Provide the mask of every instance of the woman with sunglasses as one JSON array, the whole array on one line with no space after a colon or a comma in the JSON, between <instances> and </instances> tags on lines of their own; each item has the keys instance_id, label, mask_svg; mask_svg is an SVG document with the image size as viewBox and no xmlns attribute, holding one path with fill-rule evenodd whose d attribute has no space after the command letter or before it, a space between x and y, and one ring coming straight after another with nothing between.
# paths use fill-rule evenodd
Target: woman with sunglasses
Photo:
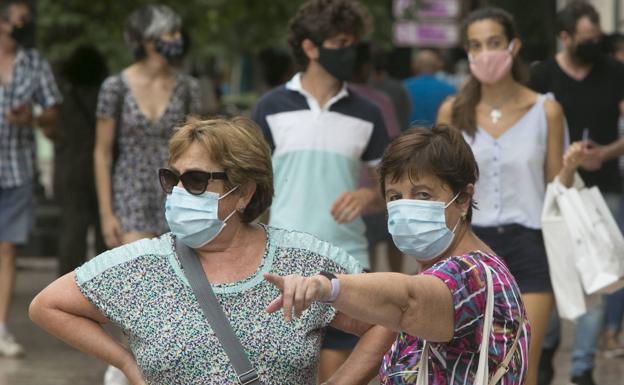
<instances>
[{"instance_id":1,"label":"woman with sunglasses","mask_svg":"<svg viewBox=\"0 0 624 385\"><path fill-rule=\"evenodd\" d=\"M264 273L313 275L326 271L348 274L362 271L357 262L343 251L307 234L252 223L272 204L273 180L270 150L258 127L248 119L236 118L232 120L211 120L189 124L176 131L169 144L169 168L160 170L160 182L167 195L164 210L171 232L157 238L141 240L104 253L53 283L34 299L30 308L31 320L72 346L120 368L133 384L238 384L235 372L194 296L176 253L176 244L181 243L193 249L226 315L263 384L316 384L317 366L325 327L330 325L362 336L362 342L375 340L374 348L358 352L348 383L367 383L395 335L386 329L355 321L337 312L329 304L316 304L298 320L287 323L280 315L266 313L265 308L280 292L263 278ZM129 336L129 352L103 331L101 324L113 322Z\"/></svg>"}]
</instances>

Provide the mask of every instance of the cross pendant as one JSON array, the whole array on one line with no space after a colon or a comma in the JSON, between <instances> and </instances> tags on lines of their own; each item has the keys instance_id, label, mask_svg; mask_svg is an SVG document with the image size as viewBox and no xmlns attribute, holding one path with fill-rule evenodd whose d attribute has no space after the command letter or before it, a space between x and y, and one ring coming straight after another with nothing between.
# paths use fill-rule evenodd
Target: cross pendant
<instances>
[{"instance_id":1,"label":"cross pendant","mask_svg":"<svg viewBox=\"0 0 624 385\"><path fill-rule=\"evenodd\" d=\"M500 109L492 109L490 113L490 116L492 123L496 124L501 118L502 116L502 111L501 113Z\"/></svg>"}]
</instances>

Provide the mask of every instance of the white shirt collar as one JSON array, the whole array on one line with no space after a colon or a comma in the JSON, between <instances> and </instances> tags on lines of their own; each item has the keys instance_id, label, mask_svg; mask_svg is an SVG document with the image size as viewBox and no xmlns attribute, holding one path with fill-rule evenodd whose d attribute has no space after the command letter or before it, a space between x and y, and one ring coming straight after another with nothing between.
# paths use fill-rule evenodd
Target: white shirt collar
<instances>
[{"instance_id":1,"label":"white shirt collar","mask_svg":"<svg viewBox=\"0 0 624 385\"><path fill-rule=\"evenodd\" d=\"M319 112L321 111L317 100L309 93L304 89L301 82L302 75L301 71L293 76L286 84L286 88L290 90L298 92L304 96L305 96L309 106L312 111ZM335 103L341 99L349 96L349 91L347 86L347 82L343 82L341 88L338 93L331 98L325 105L322 110L327 111Z\"/></svg>"}]
</instances>

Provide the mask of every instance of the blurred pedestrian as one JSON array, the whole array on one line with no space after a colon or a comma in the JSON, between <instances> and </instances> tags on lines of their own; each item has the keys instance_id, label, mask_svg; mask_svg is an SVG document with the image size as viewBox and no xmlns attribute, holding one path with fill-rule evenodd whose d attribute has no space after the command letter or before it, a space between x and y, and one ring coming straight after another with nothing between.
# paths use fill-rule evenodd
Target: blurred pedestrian
<instances>
[{"instance_id":1,"label":"blurred pedestrian","mask_svg":"<svg viewBox=\"0 0 624 385\"><path fill-rule=\"evenodd\" d=\"M54 282L35 298L30 307L30 316L35 323L72 346L122 369L134 385L200 384L204 385L249 384L256 375L258 384L275 385L315 385L320 347L325 335L322 328L330 324L353 333L363 334L362 342L374 337L375 345L356 356L348 380L358 384L368 383L395 334L384 328L356 321L339 313L329 304L316 304L299 319L285 322L282 316L264 311L280 292L262 278L267 273L285 275L296 274L313 275L323 271L347 274L361 272L358 263L342 250L308 234L262 225L254 222L271 204L273 196L273 174L270 149L258 127L248 119L237 118L230 120L219 119L190 123L177 130L171 139L169 150L169 167L159 171L162 188L168 195L164 210L171 232L157 238L140 240L104 253ZM189 281L188 265L181 264L183 246L198 260L201 277L212 286L213 292L254 371L240 378L228 356L224 340L217 324L207 319ZM118 343L103 329L102 324L110 322L119 326L129 338L129 351Z\"/></svg>"},{"instance_id":2,"label":"blurred pedestrian","mask_svg":"<svg viewBox=\"0 0 624 385\"><path fill-rule=\"evenodd\" d=\"M267 90L280 86L289 80L294 75L295 71L294 64L291 56L287 51L273 48L268 48L260 52L259 58L262 65L263 79L266 86Z\"/></svg>"},{"instance_id":3,"label":"blurred pedestrian","mask_svg":"<svg viewBox=\"0 0 624 385\"><path fill-rule=\"evenodd\" d=\"M578 162L583 159L582 147L579 143L572 145L564 163L565 128L563 112L560 105L551 96L537 93L523 85L521 65L518 58L521 47L513 16L500 8L480 8L467 16L462 29L462 38L470 61L471 77L458 94L444 103L439 111L439 122L452 124L461 129L478 162L481 176L475 187L475 199L479 205L473 220L474 233L487 244L504 260L517 281L532 329L532 342L530 348L526 385L535 385L537 380L537 367L543 341L554 302L546 253L541 231L541 214L546 185L557 176L565 186L571 186Z\"/></svg>"},{"instance_id":4,"label":"blurred pedestrian","mask_svg":"<svg viewBox=\"0 0 624 385\"><path fill-rule=\"evenodd\" d=\"M143 238L153 237L167 230L162 207L166 198L155 177L155 170L167 165L167 143L176 125L183 123L190 116L199 112L201 97L198 82L193 78L178 72L177 66L184 52L184 42L181 32L181 17L166 5L147 5L135 11L128 17L125 27L125 37L134 54L135 62L117 74L106 79L102 85L98 98L96 140L94 155L96 184L102 232L106 246L111 249ZM125 383L118 371L111 366L106 375L106 385Z\"/></svg>"},{"instance_id":5,"label":"blurred pedestrian","mask_svg":"<svg viewBox=\"0 0 624 385\"><path fill-rule=\"evenodd\" d=\"M583 164L580 174L587 186L598 186L613 214L617 219L622 184L616 159L622 152L624 141L618 139L618 120L624 110L624 66L603 53L602 44L603 35L600 25L599 15L591 4L581 1L573 1L557 12L556 27L562 49L553 57L532 68L530 86L538 92L552 92L563 107L568 125L570 138L574 141L585 140L590 159ZM590 385L595 384L592 373L595 365L595 354L603 321L603 305L594 306L577 321L576 334L572 356L571 376L573 384ZM543 378L540 385L548 384L553 375L552 358L558 345L559 323L555 318L544 345Z\"/></svg>"},{"instance_id":6,"label":"blurred pedestrian","mask_svg":"<svg viewBox=\"0 0 624 385\"><path fill-rule=\"evenodd\" d=\"M387 94L376 89L368 83L372 71L371 50L370 43L363 42L356 45L356 61L354 73L349 84L350 89L377 105L382 113L389 138L397 137L400 132L400 128L393 103ZM366 228L366 237L368 242L371 268L374 272L381 256L376 252L380 244L386 244L387 255L391 271L401 271L402 263L402 255L392 242L386 227L386 215L381 205L375 209L369 209L364 212L363 218ZM363 169L361 173L359 187L373 188L368 171Z\"/></svg>"},{"instance_id":7,"label":"blurred pedestrian","mask_svg":"<svg viewBox=\"0 0 624 385\"><path fill-rule=\"evenodd\" d=\"M134 11L128 18L125 29L125 37L132 49L136 60L133 64L119 73L106 79L102 85L98 99L97 114L97 132L95 152L95 168L97 189L103 233L107 247L111 248L139 239L153 236L166 231L166 225L161 208L165 195L154 180L154 170L167 164L167 142L175 126L200 109L198 84L195 79L178 72L173 64L181 58L184 45L180 31L181 19L173 10L163 5L149 5ZM113 153L117 144L118 154L114 162Z\"/></svg>"},{"instance_id":8,"label":"blurred pedestrian","mask_svg":"<svg viewBox=\"0 0 624 385\"><path fill-rule=\"evenodd\" d=\"M372 56L373 69L369 81L373 87L385 93L391 99L395 109L400 130L405 131L408 127L409 117L411 110L411 105L409 96L402 82L391 77L388 72L388 53L380 50L374 50Z\"/></svg>"},{"instance_id":9,"label":"blurred pedestrian","mask_svg":"<svg viewBox=\"0 0 624 385\"><path fill-rule=\"evenodd\" d=\"M34 129L39 126L47 137L53 137L59 115L58 106L62 100L49 64L31 45L34 40L34 21L28 1L8 0L0 2L0 356L17 356L24 352L22 346L18 344L8 330L7 323L15 279L16 245L26 243L33 221L33 199L35 146Z\"/></svg>"},{"instance_id":10,"label":"blurred pedestrian","mask_svg":"<svg viewBox=\"0 0 624 385\"><path fill-rule=\"evenodd\" d=\"M451 85L437 77L436 74L444 68L444 63L441 57L436 51L429 49L418 50L413 62L413 72L415 76L405 80L404 85L408 92L411 102L411 111L408 124L412 125L431 126L436 120L436 115L440 106L446 98L456 93L457 89Z\"/></svg>"},{"instance_id":11,"label":"blurred pedestrian","mask_svg":"<svg viewBox=\"0 0 624 385\"><path fill-rule=\"evenodd\" d=\"M273 151L276 197L270 212L270 225L310 233L345 250L365 268L369 268L368 246L361 216L365 209L382 200L376 188L357 188L362 165L368 169L372 179L376 181L375 168L388 141L382 114L376 105L348 89L346 81L352 78L356 56L355 45L366 32L369 22L368 12L359 2L348 0L310 0L303 4L289 23L289 43L297 62L304 69L283 86L275 89L262 97L256 106L252 116L262 129ZM324 342L320 365L320 382L325 381L345 360L356 343L357 337L330 329Z\"/></svg>"},{"instance_id":12,"label":"blurred pedestrian","mask_svg":"<svg viewBox=\"0 0 624 385\"><path fill-rule=\"evenodd\" d=\"M95 188L93 153L95 141L97 95L102 82L108 75L106 60L100 52L93 45L81 45L73 51L62 67L60 83L64 101L61 107L62 123L55 138L54 196L61 209L61 223L59 239L59 276L69 273L82 264L87 256L87 235L90 229L94 231L94 243L96 255L105 250L100 226L99 213Z\"/></svg>"},{"instance_id":13,"label":"blurred pedestrian","mask_svg":"<svg viewBox=\"0 0 624 385\"><path fill-rule=\"evenodd\" d=\"M400 129L395 108L389 96L383 92L376 89L371 85L368 84L372 72L371 49L370 43L366 42L357 43L355 48L356 52L356 57L354 67L353 74L348 85L349 88L378 106L382 114L385 126L389 137L394 138L400 134Z\"/></svg>"},{"instance_id":14,"label":"blurred pedestrian","mask_svg":"<svg viewBox=\"0 0 624 385\"><path fill-rule=\"evenodd\" d=\"M604 328L601 340L605 356L612 357L624 355L624 345L621 340L622 323L624 319L624 289L621 289L615 293L606 296L605 304ZM624 64L624 35L620 33L615 33L609 36L609 54L618 62ZM624 194L620 194L620 200L617 220L621 231L624 231ZM621 112L618 123L619 138L624 137L624 116ZM620 155L619 160L619 165L620 177L624 176L624 156Z\"/></svg>"}]
</instances>

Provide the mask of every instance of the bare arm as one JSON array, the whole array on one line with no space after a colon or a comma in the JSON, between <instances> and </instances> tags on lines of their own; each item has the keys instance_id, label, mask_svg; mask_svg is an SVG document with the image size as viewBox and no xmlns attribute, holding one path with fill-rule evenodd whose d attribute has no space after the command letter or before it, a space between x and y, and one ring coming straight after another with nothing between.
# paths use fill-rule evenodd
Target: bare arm
<instances>
[{"instance_id":1,"label":"bare arm","mask_svg":"<svg viewBox=\"0 0 624 385\"><path fill-rule=\"evenodd\" d=\"M558 102L551 100L547 100L544 105L548 128L547 133L547 151L545 165L546 182L551 182L557 175L562 184L568 187L572 186L577 165L570 162L564 162L564 143L565 131L563 110ZM580 149L575 146L570 146L570 152L576 152Z\"/></svg>"},{"instance_id":2,"label":"bare arm","mask_svg":"<svg viewBox=\"0 0 624 385\"><path fill-rule=\"evenodd\" d=\"M34 298L30 305L29 316L33 322L51 334L81 351L96 357L120 369L132 380L132 384L144 384L140 371L132 354L110 336L101 326L108 321L82 294L76 285L74 279L74 273L72 272L58 279L52 283Z\"/></svg>"},{"instance_id":3,"label":"bare arm","mask_svg":"<svg viewBox=\"0 0 624 385\"><path fill-rule=\"evenodd\" d=\"M20 127L32 128L33 125L41 128L44 135L51 139L55 139L57 132L56 132L60 118L60 110L56 105L43 110L40 116L36 120L34 117L32 109L33 109L32 105L26 104L8 112L6 117L9 122Z\"/></svg>"},{"instance_id":4,"label":"bare arm","mask_svg":"<svg viewBox=\"0 0 624 385\"><path fill-rule=\"evenodd\" d=\"M395 331L403 331L414 336L436 342L450 341L454 332L454 310L451 293L447 286L438 278L424 275L411 276L398 273L370 273L372 274L338 275L341 287L339 296L332 306L351 317L371 324L380 325ZM283 277L265 273L265 279L280 289L281 295L266 308L270 313L282 309L286 320L290 320L294 311L296 317L313 302L327 300L331 294L331 285L328 279L322 276L304 277L294 275Z\"/></svg>"},{"instance_id":5,"label":"bare arm","mask_svg":"<svg viewBox=\"0 0 624 385\"><path fill-rule=\"evenodd\" d=\"M342 313L338 313L332 325L334 327L350 333L360 335L361 337L358 343L346 361L339 369L326 383L328 385L355 385L360 384L365 385L369 383L375 376L379 370L384 355L388 350L396 337L396 333L380 326L372 326L350 318Z\"/></svg>"},{"instance_id":6,"label":"bare arm","mask_svg":"<svg viewBox=\"0 0 624 385\"><path fill-rule=\"evenodd\" d=\"M42 113L37 120L37 126L41 128L45 136L51 139L53 139L57 136L57 132L61 115L59 108L55 106L50 108L44 109Z\"/></svg>"},{"instance_id":7,"label":"bare arm","mask_svg":"<svg viewBox=\"0 0 624 385\"><path fill-rule=\"evenodd\" d=\"M454 100L454 97L448 97L443 103L438 110L437 119L436 124L452 124L452 108Z\"/></svg>"},{"instance_id":8,"label":"bare arm","mask_svg":"<svg viewBox=\"0 0 624 385\"><path fill-rule=\"evenodd\" d=\"M113 148L115 137L116 123L114 119L98 119L96 127L96 140L94 152L94 167L96 187L100 213L102 224L102 230L106 243L109 248L115 247L121 245L121 228L113 212L112 203L112 185L111 180L113 156Z\"/></svg>"},{"instance_id":9,"label":"bare arm","mask_svg":"<svg viewBox=\"0 0 624 385\"><path fill-rule=\"evenodd\" d=\"M336 309L355 318L372 324L381 325L396 331L403 331L411 335L431 341L443 342L451 339L454 332L454 311L451 292L443 282L436 277L421 275L413 276L397 273L374 273L358 275L340 275L341 291L334 305Z\"/></svg>"}]
</instances>

